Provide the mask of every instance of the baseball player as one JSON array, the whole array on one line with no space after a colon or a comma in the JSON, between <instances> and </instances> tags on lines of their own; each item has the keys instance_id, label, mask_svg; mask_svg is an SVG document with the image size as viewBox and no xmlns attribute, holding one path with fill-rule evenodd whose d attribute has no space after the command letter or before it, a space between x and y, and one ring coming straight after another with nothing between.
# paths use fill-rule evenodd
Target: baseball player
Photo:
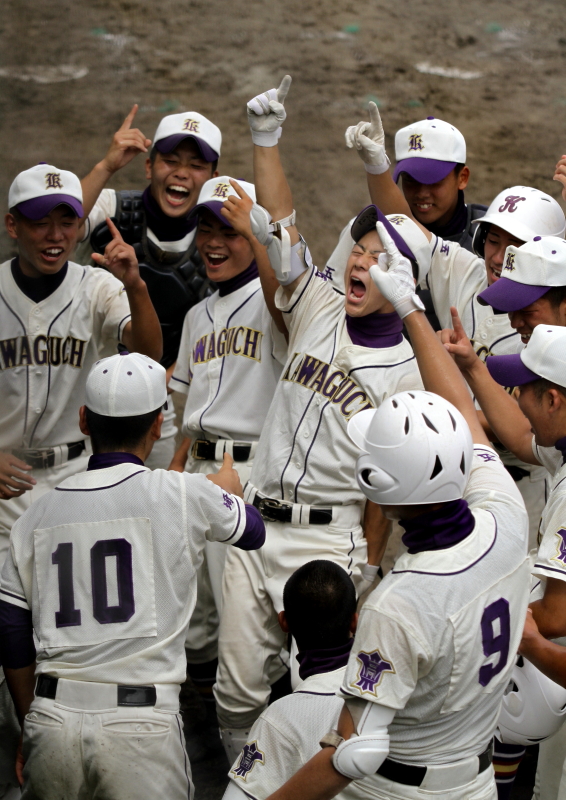
<instances>
[{"instance_id":1,"label":"baseball player","mask_svg":"<svg viewBox=\"0 0 566 800\"><path fill-rule=\"evenodd\" d=\"M10 551L0 579L0 643L7 676L23 728L23 753L19 763L24 798L46 800L66 798L192 798L192 787L179 714L179 685L185 678L184 640L195 599L196 576L206 538L240 547L261 548L266 532L258 510L244 504L240 482L228 455L219 473L209 477L150 470L143 465L160 433L167 393L165 368L146 356L122 353L96 362L84 387L86 405L79 410L82 434L91 436L93 452L86 471L66 479L34 504L14 525Z\"/></svg>"},{"instance_id":2,"label":"baseball player","mask_svg":"<svg viewBox=\"0 0 566 800\"><path fill-rule=\"evenodd\" d=\"M191 309L185 318L179 354L169 387L186 395L183 425L184 438L170 468L205 474L218 472L225 453L231 454L243 485L249 480L257 443L286 357L286 340L272 319L262 293L257 263L263 259L272 282L276 283L265 249L251 232L250 211L255 200L255 186L244 181L237 183L227 176L210 179L202 188L198 202L190 214L198 219L195 243L210 278L219 289ZM188 671L208 706L214 732L213 741L219 742L212 687L216 679L218 618L221 607L221 589L226 545L208 541L205 546L205 563L199 573L198 597L187 639Z\"/></svg>"},{"instance_id":3,"label":"baseball player","mask_svg":"<svg viewBox=\"0 0 566 800\"><path fill-rule=\"evenodd\" d=\"M245 743L251 726L266 705L269 695L269 674L286 642L277 622L285 581L298 566L314 558L329 559L342 566L360 587L361 569L366 563L366 546L362 531L363 498L353 475L354 449L346 433L347 420L364 408L377 407L390 393L422 386L411 347L403 337L400 317L370 281L368 271L384 251L375 230L376 217L386 219L372 206L355 221L352 234L357 244L348 263L345 297L318 276L317 271L301 254L305 247L292 221L293 201L279 158L277 143L285 115L283 103L291 78L284 79L280 88L253 99L248 106L254 146L255 184L259 203L266 209L282 232L280 264L273 256L274 272L281 285L275 298L289 332L288 357L260 437L245 498L261 510L269 531L261 560L247 554L238 559L228 552L223 587L223 605L219 639L219 667L215 695L224 744L231 764ZM384 221L409 258L417 259L396 231L394 225ZM371 514L375 506L368 504L364 522L367 537L371 536ZM269 304L269 286L263 286Z\"/></svg>"},{"instance_id":4,"label":"baseball player","mask_svg":"<svg viewBox=\"0 0 566 800\"><path fill-rule=\"evenodd\" d=\"M449 242L423 228L430 242L431 266L424 285L430 289L435 310L442 328L451 328L450 307L456 307L465 330L480 358L495 354L515 353L523 347L520 334L511 324L508 317L481 303L478 295L500 277L507 245L518 246L536 236L564 236L566 222L563 211L552 197L534 188L516 186L503 191L493 200L484 216L473 220L476 227L473 242L474 253L470 253L455 242ZM408 215L412 211L386 169L387 161L384 145L384 136L378 109L372 104L370 121L349 129L346 134L348 144L357 149L368 168L373 169L376 164L382 164L380 173L366 172L372 201ZM529 512L530 530L530 546L534 551L540 518L545 499L545 470L521 462L508 453L502 455L508 470L517 483ZM417 136L414 130L409 138Z\"/></svg>"},{"instance_id":5,"label":"baseball player","mask_svg":"<svg viewBox=\"0 0 566 800\"><path fill-rule=\"evenodd\" d=\"M248 740L229 773L230 782L223 800L262 800L281 786L318 751L320 739L332 728L337 726L342 704L336 694L342 683L357 621L355 588L347 573L333 562L318 560L303 565L286 582L283 595L284 610L279 613L279 621L284 633L291 633L298 644L301 682L292 694L273 702L252 726Z\"/></svg>"},{"instance_id":6,"label":"baseball player","mask_svg":"<svg viewBox=\"0 0 566 800\"><path fill-rule=\"evenodd\" d=\"M374 266L370 276L403 318L412 341L427 391L403 392L386 399L379 408L355 415L348 428L361 451L356 468L358 482L368 497L381 504L387 515L401 520L406 550L363 606L342 687L345 701L337 729L322 739L323 750L270 798L329 798L348 787L348 797L418 798L429 793L440 800L495 800L496 791L491 762L491 741L521 636L528 597L527 517L521 496L484 434L471 398L454 365L426 319L416 294L409 263L402 258L382 225L378 224L379 236L387 251L387 273ZM356 787L361 778L369 788Z\"/></svg>"},{"instance_id":7,"label":"baseball player","mask_svg":"<svg viewBox=\"0 0 566 800\"><path fill-rule=\"evenodd\" d=\"M114 137L106 155L82 181L86 218L83 236L83 263L88 263L92 250L102 253L110 237L105 218L112 218L125 240L134 246L139 264L140 273L146 284L161 324L163 339L163 355L161 362L171 375L178 351L184 317L189 308L210 292L203 264L197 253L195 243L195 222L187 216L196 203L203 184L215 175L221 148L221 133L218 127L197 112L184 112L164 117L158 127L152 144L139 129L131 128L138 108L135 104ZM148 153L145 164L145 177L150 183L144 191L128 190L117 191L104 188L109 179L140 153ZM166 412L162 437L152 452L148 466L168 468L175 451L175 417L173 403Z\"/></svg>"}]
</instances>

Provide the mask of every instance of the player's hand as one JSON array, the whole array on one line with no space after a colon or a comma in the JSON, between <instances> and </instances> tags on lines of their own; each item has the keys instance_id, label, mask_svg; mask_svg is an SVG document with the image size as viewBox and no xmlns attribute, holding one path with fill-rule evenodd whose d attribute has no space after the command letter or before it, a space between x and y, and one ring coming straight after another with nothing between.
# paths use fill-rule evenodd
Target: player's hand
<instances>
[{"instance_id":1,"label":"player's hand","mask_svg":"<svg viewBox=\"0 0 566 800\"><path fill-rule=\"evenodd\" d=\"M448 330L442 331L443 336L442 340L446 349L453 358L459 368L463 372L471 372L478 363L479 359L473 348L472 344L465 332L457 311L455 307L450 308L453 328L452 332Z\"/></svg>"},{"instance_id":2,"label":"player's hand","mask_svg":"<svg viewBox=\"0 0 566 800\"><path fill-rule=\"evenodd\" d=\"M271 147L276 145L281 134L281 127L286 118L284 102L290 87L292 79L290 75L285 75L278 89L271 89L253 98L247 104L248 122L251 130L253 144L265 147Z\"/></svg>"},{"instance_id":3,"label":"player's hand","mask_svg":"<svg viewBox=\"0 0 566 800\"><path fill-rule=\"evenodd\" d=\"M243 499L243 490L238 472L233 467L233 458L225 452L222 466L217 474L210 474L206 476L211 482L217 485L225 491L229 493L237 496Z\"/></svg>"},{"instance_id":4,"label":"player's hand","mask_svg":"<svg viewBox=\"0 0 566 800\"><path fill-rule=\"evenodd\" d=\"M528 607L521 642L518 650L519 654L524 655L528 657L531 646L537 639L541 637L538 627L533 617L532 610Z\"/></svg>"},{"instance_id":5,"label":"player's hand","mask_svg":"<svg viewBox=\"0 0 566 800\"><path fill-rule=\"evenodd\" d=\"M0 499L9 499L20 496L26 492L32 489L37 482L32 476L26 473L30 471L32 467L10 453L0 452Z\"/></svg>"},{"instance_id":6,"label":"player's hand","mask_svg":"<svg viewBox=\"0 0 566 800\"><path fill-rule=\"evenodd\" d=\"M139 106L135 103L131 110L118 130L114 135L109 148L101 164L111 175L125 166L137 155L141 152L147 153L152 141L147 138L139 129L131 127Z\"/></svg>"},{"instance_id":7,"label":"player's hand","mask_svg":"<svg viewBox=\"0 0 566 800\"><path fill-rule=\"evenodd\" d=\"M402 319L414 311L424 311L424 306L415 292L415 282L410 261L401 254L382 222L378 222L376 228L386 253L379 255L378 264L370 267L370 276L383 296L392 304Z\"/></svg>"},{"instance_id":8,"label":"player's hand","mask_svg":"<svg viewBox=\"0 0 566 800\"><path fill-rule=\"evenodd\" d=\"M370 121L361 121L355 126L348 127L345 134L347 148L356 149L364 163L367 171L372 174L381 174L388 170L390 163L385 150L385 138L381 118L376 104L372 100L368 105Z\"/></svg>"},{"instance_id":9,"label":"player's hand","mask_svg":"<svg viewBox=\"0 0 566 800\"><path fill-rule=\"evenodd\" d=\"M224 202L223 207L220 212L232 226L237 233L245 237L248 241L254 237L251 225L250 212L254 204L253 200L249 196L235 180L230 179L230 183L237 193L238 197L231 196Z\"/></svg>"},{"instance_id":10,"label":"player's hand","mask_svg":"<svg viewBox=\"0 0 566 800\"><path fill-rule=\"evenodd\" d=\"M562 198L566 203L566 155L563 155L556 165L555 169L555 173L552 179L562 184Z\"/></svg>"},{"instance_id":11,"label":"player's hand","mask_svg":"<svg viewBox=\"0 0 566 800\"><path fill-rule=\"evenodd\" d=\"M103 255L93 253L91 258L99 265L107 269L122 282L127 292L139 287L143 282L139 273L138 261L133 247L125 242L117 228L110 218L106 218L106 222L112 236L112 240L106 247Z\"/></svg>"}]
</instances>

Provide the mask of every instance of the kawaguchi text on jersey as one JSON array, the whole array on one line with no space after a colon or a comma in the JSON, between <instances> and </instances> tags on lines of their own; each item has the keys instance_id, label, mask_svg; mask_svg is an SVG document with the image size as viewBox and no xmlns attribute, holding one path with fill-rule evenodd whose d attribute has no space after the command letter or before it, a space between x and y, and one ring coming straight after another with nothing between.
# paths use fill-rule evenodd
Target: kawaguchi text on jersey
<instances>
[{"instance_id":1,"label":"kawaguchi text on jersey","mask_svg":"<svg viewBox=\"0 0 566 800\"><path fill-rule=\"evenodd\" d=\"M5 370L22 366L45 365L58 366L62 364L67 364L73 367L82 368L87 341L70 336L64 337L38 335L34 337L22 336L0 340L0 369Z\"/></svg>"}]
</instances>

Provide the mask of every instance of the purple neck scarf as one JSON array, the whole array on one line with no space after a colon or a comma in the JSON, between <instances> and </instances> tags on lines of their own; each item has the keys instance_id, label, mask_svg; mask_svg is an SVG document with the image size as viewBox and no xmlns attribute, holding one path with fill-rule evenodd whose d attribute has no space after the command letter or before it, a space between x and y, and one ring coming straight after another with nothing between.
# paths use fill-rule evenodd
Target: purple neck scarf
<instances>
[{"instance_id":1,"label":"purple neck scarf","mask_svg":"<svg viewBox=\"0 0 566 800\"><path fill-rule=\"evenodd\" d=\"M67 261L57 273L49 275L42 275L36 278L30 278L23 273L19 265L19 258L15 257L11 263L11 273L17 285L24 294L35 303L41 302L53 293L62 283L68 271L68 263Z\"/></svg>"},{"instance_id":2,"label":"purple neck scarf","mask_svg":"<svg viewBox=\"0 0 566 800\"><path fill-rule=\"evenodd\" d=\"M475 520L464 498L446 503L441 510L426 512L410 520L399 520L400 524L406 531L402 539L410 554L448 548L457 544L470 535L475 526Z\"/></svg>"},{"instance_id":3,"label":"purple neck scarf","mask_svg":"<svg viewBox=\"0 0 566 800\"><path fill-rule=\"evenodd\" d=\"M566 437L563 437L557 441L553 447L562 453L563 460L562 463L566 463Z\"/></svg>"},{"instance_id":4,"label":"purple neck scarf","mask_svg":"<svg viewBox=\"0 0 566 800\"><path fill-rule=\"evenodd\" d=\"M374 349L392 347L401 343L403 339L403 322L396 312L384 313L374 312L365 316L359 317L346 316L346 324L348 333L354 344Z\"/></svg>"},{"instance_id":5,"label":"purple neck scarf","mask_svg":"<svg viewBox=\"0 0 566 800\"><path fill-rule=\"evenodd\" d=\"M151 194L150 186L147 186L142 195L142 201L145 209L147 226L152 231L159 241L166 242L178 241L182 239L191 231L196 227L196 218L188 220L186 216L178 218L170 217L165 214Z\"/></svg>"},{"instance_id":6,"label":"purple neck scarf","mask_svg":"<svg viewBox=\"0 0 566 800\"><path fill-rule=\"evenodd\" d=\"M130 463L142 466L144 466L144 462L138 457L130 453L122 452L114 452L108 453L103 453L93 454L89 459L87 470L88 471L112 467L122 463Z\"/></svg>"},{"instance_id":7,"label":"purple neck scarf","mask_svg":"<svg viewBox=\"0 0 566 800\"><path fill-rule=\"evenodd\" d=\"M454 213L451 218L446 224L441 226L433 224L426 226L432 233L444 239L460 234L466 229L468 213L464 198L464 194L463 190L458 190L458 201Z\"/></svg>"},{"instance_id":8,"label":"purple neck scarf","mask_svg":"<svg viewBox=\"0 0 566 800\"><path fill-rule=\"evenodd\" d=\"M353 643L354 639L350 638L346 643L334 648L317 649L300 651L297 655L296 658L299 663L299 675L301 680L305 680L309 676L328 672L336 670L346 665Z\"/></svg>"},{"instance_id":9,"label":"purple neck scarf","mask_svg":"<svg viewBox=\"0 0 566 800\"><path fill-rule=\"evenodd\" d=\"M258 268L254 259L247 269L233 277L225 281L219 282L216 284L218 288L220 297L223 297L237 290L258 277Z\"/></svg>"}]
</instances>

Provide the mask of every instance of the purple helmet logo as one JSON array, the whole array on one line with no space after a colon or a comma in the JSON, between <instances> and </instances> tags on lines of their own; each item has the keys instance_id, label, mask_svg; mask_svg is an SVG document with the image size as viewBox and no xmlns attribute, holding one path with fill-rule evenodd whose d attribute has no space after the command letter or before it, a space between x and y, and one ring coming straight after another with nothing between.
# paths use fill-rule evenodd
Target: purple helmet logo
<instances>
[{"instance_id":1,"label":"purple helmet logo","mask_svg":"<svg viewBox=\"0 0 566 800\"><path fill-rule=\"evenodd\" d=\"M509 211L509 213L514 213L517 209L517 203L521 201L525 201L527 199L524 197L513 195L511 195L506 197L503 205L499 207L498 211L501 212Z\"/></svg>"},{"instance_id":2,"label":"purple helmet logo","mask_svg":"<svg viewBox=\"0 0 566 800\"><path fill-rule=\"evenodd\" d=\"M361 664L358 674L358 679L352 685L360 688L362 692L367 692L376 695L376 688L385 672L396 673L392 663L382 658L378 650L369 653L363 652L358 653L357 658Z\"/></svg>"},{"instance_id":3,"label":"purple helmet logo","mask_svg":"<svg viewBox=\"0 0 566 800\"><path fill-rule=\"evenodd\" d=\"M237 776L246 780L248 775L254 767L257 761L262 764L264 763L264 753L257 748L257 743L254 741L244 746L238 765L232 772Z\"/></svg>"}]
</instances>

